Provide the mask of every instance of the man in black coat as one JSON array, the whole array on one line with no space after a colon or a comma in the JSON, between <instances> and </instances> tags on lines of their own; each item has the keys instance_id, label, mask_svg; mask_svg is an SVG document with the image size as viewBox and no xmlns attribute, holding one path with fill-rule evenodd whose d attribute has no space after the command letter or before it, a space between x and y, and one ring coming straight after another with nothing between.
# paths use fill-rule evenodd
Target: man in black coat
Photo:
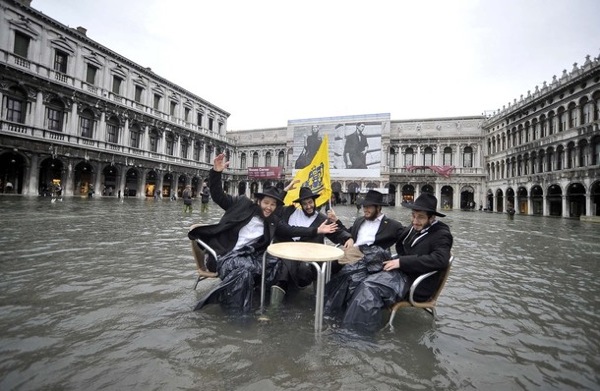
<instances>
[{"instance_id":1,"label":"man in black coat","mask_svg":"<svg viewBox=\"0 0 600 391\"><path fill-rule=\"evenodd\" d=\"M222 172L228 165L224 154L219 154L214 160L213 168L209 173L209 186L211 197L225 212L219 223L211 225L196 226L187 233L190 240L200 239L214 249L218 256L218 260L210 259L207 263L208 270L217 272L222 282L202 299L194 309L201 309L206 303L219 302L226 308L239 309L246 312L251 309L253 292L256 280L262 275L262 255L278 231L287 236L313 236L319 233L329 233L335 231L336 225L323 224L318 227L290 227L276 215L276 209L284 204L279 189L269 188L262 193L255 193L256 202L244 196L235 197L227 194L223 191L221 178Z\"/></svg>"},{"instance_id":2,"label":"man in black coat","mask_svg":"<svg viewBox=\"0 0 600 391\"><path fill-rule=\"evenodd\" d=\"M429 193L424 193L413 203L404 203L403 206L412 209L411 227L406 229L398 237L396 248L399 258L385 261L382 270L368 275L355 289L345 312L343 322L345 326L373 331L381 326L381 310L403 299L412 283L418 276L431 271L442 270L448 267L453 239L448 226L444 223L437 220L436 216L446 216L436 211L437 198ZM420 301L428 300L432 296L439 285L439 277L423 281L414 295L415 300Z\"/></svg>"},{"instance_id":3,"label":"man in black coat","mask_svg":"<svg viewBox=\"0 0 600 391\"><path fill-rule=\"evenodd\" d=\"M271 305L276 306L280 304L283 300L287 290L292 287L301 288L305 287L312 283L316 278L315 270L309 263L290 260L279 259L281 264L276 277L276 284L271 287ZM299 193L299 197L292 202L300 204L301 208L291 205L282 209L281 218L291 226L300 227L318 227L322 224L327 222L327 216L320 212L316 206L315 202L319 195L312 192L309 187L301 187ZM283 232L276 235L275 242L297 241L317 243L324 243L326 237L335 244L344 244L351 236L347 231L339 229L329 234L318 234L314 236L294 237L286 236ZM295 188L288 186L288 190ZM294 186L294 181L289 185Z\"/></svg>"},{"instance_id":4,"label":"man in black coat","mask_svg":"<svg viewBox=\"0 0 600 391\"><path fill-rule=\"evenodd\" d=\"M361 251L360 258L356 263L345 264L326 286L326 293L325 312L332 314L340 312L344 313L344 324L349 315L347 307L351 305L354 299L354 293L372 274L381 270L383 266L383 261L390 259L391 255L389 248L396 243L404 228L401 223L384 215L381 207L387 205L383 200L383 194L374 190L370 190L362 201L363 211L363 216L356 219L349 231L352 237L346 241L344 247L347 252L352 248L356 252ZM399 293L403 295L406 289L403 278L397 274L390 282L395 284ZM338 225L343 226L337 218L331 217Z\"/></svg>"}]
</instances>

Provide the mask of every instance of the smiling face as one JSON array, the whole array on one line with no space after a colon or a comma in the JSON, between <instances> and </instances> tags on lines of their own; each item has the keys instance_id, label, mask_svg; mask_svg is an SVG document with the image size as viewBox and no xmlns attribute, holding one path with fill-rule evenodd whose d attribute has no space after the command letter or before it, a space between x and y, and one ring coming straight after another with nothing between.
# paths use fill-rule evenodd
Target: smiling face
<instances>
[{"instance_id":1,"label":"smiling face","mask_svg":"<svg viewBox=\"0 0 600 391\"><path fill-rule=\"evenodd\" d=\"M379 205L366 205L368 206L363 206L363 216L364 216L366 220L370 220L372 221L376 219L378 217L381 212L382 207Z\"/></svg>"},{"instance_id":2,"label":"smiling face","mask_svg":"<svg viewBox=\"0 0 600 391\"><path fill-rule=\"evenodd\" d=\"M435 216L428 216L427 212L415 210L413 210L411 217L411 223L415 231L420 231L428 227L435 220Z\"/></svg>"},{"instance_id":3,"label":"smiling face","mask_svg":"<svg viewBox=\"0 0 600 391\"><path fill-rule=\"evenodd\" d=\"M315 202L313 198L308 198L300 201L300 204L305 215L310 217L311 216L315 213L316 209L316 207Z\"/></svg>"},{"instance_id":4,"label":"smiling face","mask_svg":"<svg viewBox=\"0 0 600 391\"><path fill-rule=\"evenodd\" d=\"M266 196L264 196L258 203L264 218L267 218L274 212L278 205L278 201L276 199Z\"/></svg>"}]
</instances>

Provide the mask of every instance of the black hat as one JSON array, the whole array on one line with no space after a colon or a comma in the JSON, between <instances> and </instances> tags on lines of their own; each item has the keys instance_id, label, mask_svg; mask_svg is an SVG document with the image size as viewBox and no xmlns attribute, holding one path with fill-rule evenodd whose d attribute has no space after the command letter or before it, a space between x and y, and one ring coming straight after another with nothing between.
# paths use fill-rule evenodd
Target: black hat
<instances>
[{"instance_id":1,"label":"black hat","mask_svg":"<svg viewBox=\"0 0 600 391\"><path fill-rule=\"evenodd\" d=\"M388 204L387 203L383 201L383 194L377 191L373 190L369 190L361 203L362 206L370 206L374 205L383 206L388 206Z\"/></svg>"},{"instance_id":2,"label":"black hat","mask_svg":"<svg viewBox=\"0 0 600 391\"><path fill-rule=\"evenodd\" d=\"M437 202L437 198L433 195L429 193L423 193L412 203L402 203L403 206L411 209L420 211L431 212L435 215L441 217L445 217L446 215L436 211Z\"/></svg>"},{"instance_id":3,"label":"black hat","mask_svg":"<svg viewBox=\"0 0 600 391\"><path fill-rule=\"evenodd\" d=\"M258 192L254 193L255 198L260 199L262 199L264 196L276 199L278 203L282 204L284 203L281 192L275 187L267 187L262 193Z\"/></svg>"},{"instance_id":4,"label":"black hat","mask_svg":"<svg viewBox=\"0 0 600 391\"><path fill-rule=\"evenodd\" d=\"M299 193L299 198L293 201L293 202L298 203L305 199L311 198L315 200L321 195L313 193L311 189L308 187L301 187Z\"/></svg>"}]
</instances>

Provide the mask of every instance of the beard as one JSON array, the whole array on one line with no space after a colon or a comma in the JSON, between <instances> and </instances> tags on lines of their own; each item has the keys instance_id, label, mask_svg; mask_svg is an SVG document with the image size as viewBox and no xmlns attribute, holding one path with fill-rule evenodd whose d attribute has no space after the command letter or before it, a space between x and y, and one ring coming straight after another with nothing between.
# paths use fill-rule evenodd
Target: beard
<instances>
[{"instance_id":1,"label":"beard","mask_svg":"<svg viewBox=\"0 0 600 391\"><path fill-rule=\"evenodd\" d=\"M312 213L308 213L303 207L302 210L305 216L310 217L314 215L316 212L317 214L317 208L313 208Z\"/></svg>"}]
</instances>

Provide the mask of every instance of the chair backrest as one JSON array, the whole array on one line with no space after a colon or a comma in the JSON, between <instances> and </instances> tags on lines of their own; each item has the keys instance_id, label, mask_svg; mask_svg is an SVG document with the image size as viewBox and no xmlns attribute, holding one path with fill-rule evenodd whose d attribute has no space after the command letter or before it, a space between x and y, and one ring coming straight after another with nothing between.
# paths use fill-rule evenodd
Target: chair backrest
<instances>
[{"instance_id":1,"label":"chair backrest","mask_svg":"<svg viewBox=\"0 0 600 391\"><path fill-rule=\"evenodd\" d=\"M449 261L448 266L445 270L439 271L444 274L440 277L440 283L436 291L432 297L429 301L435 303L436 303L439 296L444 287L449 276L451 267L454 259L454 256L451 255Z\"/></svg>"},{"instance_id":2,"label":"chair backrest","mask_svg":"<svg viewBox=\"0 0 600 391\"><path fill-rule=\"evenodd\" d=\"M202 271L208 271L206 263L206 258L208 252L215 261L217 259L217 255L215 251L206 243L200 239L196 239L191 241L192 252L194 256L198 269ZM190 230L197 227L202 226L202 224L195 224L190 227Z\"/></svg>"}]
</instances>

